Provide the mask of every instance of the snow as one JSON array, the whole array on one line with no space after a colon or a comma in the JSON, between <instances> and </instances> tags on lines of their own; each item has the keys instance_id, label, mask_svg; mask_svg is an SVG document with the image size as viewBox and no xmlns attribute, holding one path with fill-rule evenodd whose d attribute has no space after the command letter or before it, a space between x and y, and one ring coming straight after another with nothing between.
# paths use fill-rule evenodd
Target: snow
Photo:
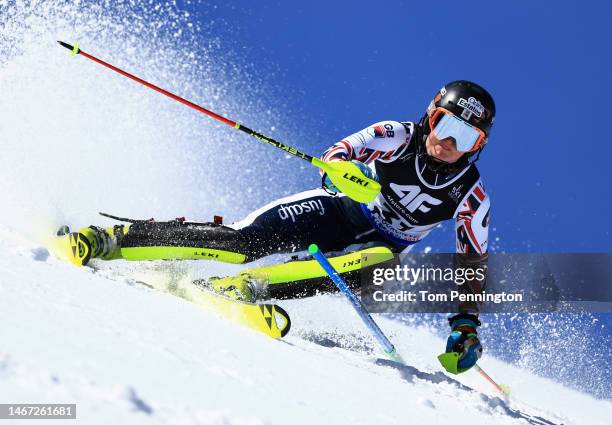
<instances>
[{"instance_id":1,"label":"snow","mask_svg":"<svg viewBox=\"0 0 612 425\"><path fill-rule=\"evenodd\" d=\"M225 321L183 299L88 268L77 269L49 255L45 248L0 228L0 310L3 316L0 331L0 393L4 402L38 402L77 403L77 417L86 423L221 424L346 424L395 424L418 419L421 424L453 423L460 424L524 424L521 414L539 417L553 423L606 424L612 412L612 402L597 400L489 357L482 358L481 366L501 382L510 385L513 397L507 404L498 398L476 372L463 374L455 381L440 372L435 356L445 344L427 328L409 326L377 316L380 325L390 336L411 366L398 366L383 358L347 302L339 296L329 295L280 303L292 314L293 328L285 340L277 341Z\"/></svg>"}]
</instances>

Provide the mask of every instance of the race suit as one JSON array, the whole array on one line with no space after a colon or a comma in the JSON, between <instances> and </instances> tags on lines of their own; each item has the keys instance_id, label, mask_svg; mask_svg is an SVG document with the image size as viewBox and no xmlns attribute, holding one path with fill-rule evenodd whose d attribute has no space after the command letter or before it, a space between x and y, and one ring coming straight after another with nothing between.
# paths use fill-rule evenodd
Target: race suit
<instances>
[{"instance_id":1,"label":"race suit","mask_svg":"<svg viewBox=\"0 0 612 425\"><path fill-rule=\"evenodd\" d=\"M373 169L382 187L381 193L369 204L360 204L343 195L333 196L320 189L303 192L272 202L231 226L239 231L248 241L248 257L252 259L273 253L305 250L311 242L317 243L323 251L341 251L353 244L385 244L395 252L409 251L411 246L422 239L441 222L455 218L456 253L486 255L487 249L490 201L476 167L473 163L451 175L433 172L417 154L416 124L411 122L382 121L343 139L326 150L322 157L324 161L359 160Z\"/></svg>"}]
</instances>

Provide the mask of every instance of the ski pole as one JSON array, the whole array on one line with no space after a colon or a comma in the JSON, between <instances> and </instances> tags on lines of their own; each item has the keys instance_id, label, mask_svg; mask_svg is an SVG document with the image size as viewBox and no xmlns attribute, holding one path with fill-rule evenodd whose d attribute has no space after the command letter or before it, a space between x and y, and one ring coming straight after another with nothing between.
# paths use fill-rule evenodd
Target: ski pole
<instances>
[{"instance_id":1,"label":"ski pole","mask_svg":"<svg viewBox=\"0 0 612 425\"><path fill-rule=\"evenodd\" d=\"M81 55L128 78L162 94L208 116L235 128L245 133L301 159L305 160L324 171L337 188L355 201L365 203L371 202L379 194L381 187L379 183L365 176L356 165L349 161L327 162L302 152L293 147L277 141L256 131L194 103L142 79L81 50L77 44L71 45L61 41L57 41L61 46L71 50L72 56Z\"/></svg>"},{"instance_id":2,"label":"ski pole","mask_svg":"<svg viewBox=\"0 0 612 425\"><path fill-rule=\"evenodd\" d=\"M342 278L319 249L316 244L309 245L309 251L322 267L339 290L347 297L362 320L388 356L393 360L399 363L405 364L403 359L389 340L370 315L361 301L356 297Z\"/></svg>"},{"instance_id":3,"label":"ski pole","mask_svg":"<svg viewBox=\"0 0 612 425\"><path fill-rule=\"evenodd\" d=\"M478 364L473 365L477 371L488 381L494 386L499 393L505 397L509 397L509 389L506 385L499 384L492 379Z\"/></svg>"}]
</instances>

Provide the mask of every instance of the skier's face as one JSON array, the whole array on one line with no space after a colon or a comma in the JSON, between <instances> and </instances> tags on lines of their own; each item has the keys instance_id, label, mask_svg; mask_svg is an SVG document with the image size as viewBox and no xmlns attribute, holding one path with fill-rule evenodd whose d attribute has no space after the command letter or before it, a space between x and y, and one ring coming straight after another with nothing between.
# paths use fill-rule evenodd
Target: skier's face
<instances>
[{"instance_id":1,"label":"skier's face","mask_svg":"<svg viewBox=\"0 0 612 425\"><path fill-rule=\"evenodd\" d=\"M425 144L428 155L447 163L454 163L459 160L464 153L457 150L454 139L450 137L440 140L439 141L432 131L428 136Z\"/></svg>"}]
</instances>

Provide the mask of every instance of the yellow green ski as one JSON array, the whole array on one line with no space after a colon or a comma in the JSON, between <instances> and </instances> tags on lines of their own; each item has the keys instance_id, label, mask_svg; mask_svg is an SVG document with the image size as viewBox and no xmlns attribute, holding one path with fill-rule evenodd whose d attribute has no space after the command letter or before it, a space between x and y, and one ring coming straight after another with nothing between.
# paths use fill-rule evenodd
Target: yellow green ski
<instances>
[{"instance_id":1,"label":"yellow green ski","mask_svg":"<svg viewBox=\"0 0 612 425\"><path fill-rule=\"evenodd\" d=\"M226 319L278 339L283 337L289 332L291 320L287 312L276 304L267 302L261 303L251 302L263 298L258 295L272 295L271 288L281 287L285 283L305 282L326 276L325 272L315 260L305 259L279 264L248 269L235 276L197 280L188 262L178 261L141 261L138 267L131 268L127 275L124 271L119 275L133 279L148 286L186 299ZM216 251L215 256L197 255L186 255L198 251L194 248L174 247L142 247L122 248L101 256L103 244L87 232L91 229L83 228L76 232L71 232L67 226L63 226L49 244L52 252L57 256L77 266L98 267L101 263L89 264L90 258L135 260L186 259L213 259L229 263L239 263L243 261L239 254L228 251ZM387 247L370 247L359 251L333 257L330 261L339 273L353 272L392 259L392 252ZM187 254L183 255L177 249L182 249ZM215 251L202 248L201 251Z\"/></svg>"},{"instance_id":2,"label":"yellow green ski","mask_svg":"<svg viewBox=\"0 0 612 425\"><path fill-rule=\"evenodd\" d=\"M192 281L189 271L183 268L177 274L177 267L166 264L159 268L132 272L128 277L155 289L170 293L190 301L212 312L222 318L265 334L276 339L282 338L289 332L291 324L290 316L284 309L274 303L253 303L243 302L216 294L197 281ZM77 232L68 232L52 239L49 244L50 249L54 255L79 267L90 258L92 251L92 247L85 236Z\"/></svg>"}]
</instances>

